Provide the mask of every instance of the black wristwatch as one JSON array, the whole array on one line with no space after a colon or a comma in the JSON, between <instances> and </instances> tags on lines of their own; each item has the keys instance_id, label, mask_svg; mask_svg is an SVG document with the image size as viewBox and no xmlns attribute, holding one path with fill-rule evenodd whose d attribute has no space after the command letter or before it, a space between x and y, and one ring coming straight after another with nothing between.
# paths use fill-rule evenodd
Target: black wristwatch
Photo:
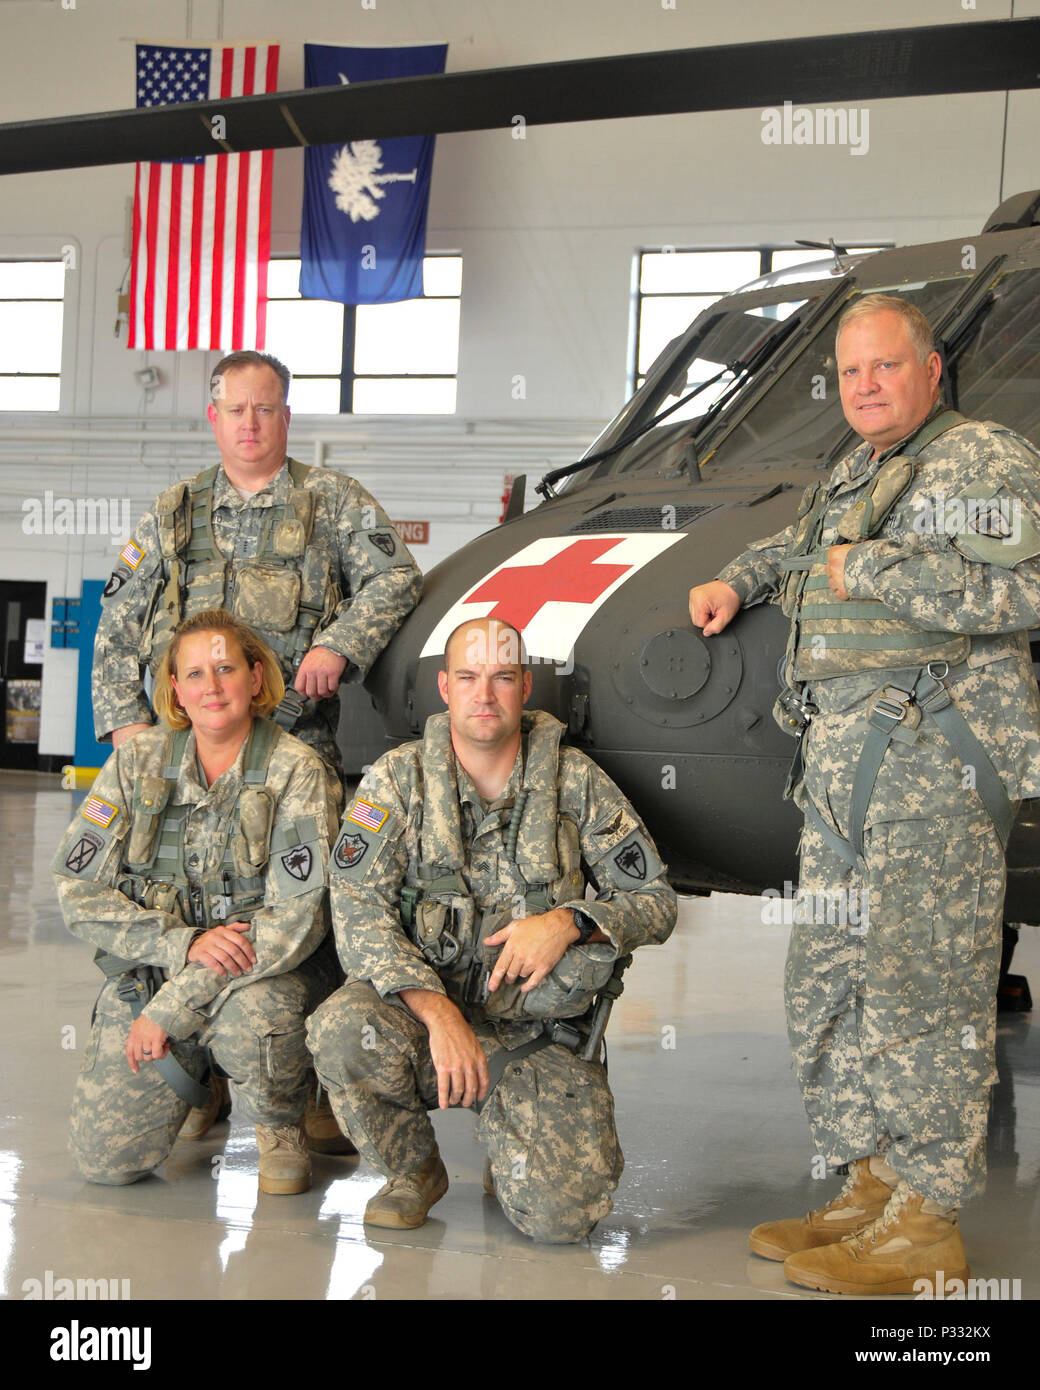
<instances>
[{"instance_id":1,"label":"black wristwatch","mask_svg":"<svg viewBox=\"0 0 1040 1390\"><path fill-rule=\"evenodd\" d=\"M587 944L591 937L598 929L598 923L586 913L580 909L572 908L574 922L579 931L579 938L572 944L579 945Z\"/></svg>"}]
</instances>

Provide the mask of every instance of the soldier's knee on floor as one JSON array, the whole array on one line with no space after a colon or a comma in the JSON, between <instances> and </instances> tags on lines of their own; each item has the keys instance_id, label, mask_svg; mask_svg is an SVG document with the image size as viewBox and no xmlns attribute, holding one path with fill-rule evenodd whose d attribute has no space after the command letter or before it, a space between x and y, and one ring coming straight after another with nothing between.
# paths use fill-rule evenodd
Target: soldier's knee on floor
<instances>
[{"instance_id":1,"label":"soldier's knee on floor","mask_svg":"<svg viewBox=\"0 0 1040 1390\"><path fill-rule=\"evenodd\" d=\"M77 1171L88 1182L95 1185L114 1186L131 1185L150 1175L155 1170L151 1168L130 1168L119 1165L117 1158L106 1156L88 1156L79 1152L73 1147L72 1152Z\"/></svg>"},{"instance_id":2,"label":"soldier's knee on floor","mask_svg":"<svg viewBox=\"0 0 1040 1390\"><path fill-rule=\"evenodd\" d=\"M549 1202L541 1203L536 1211L526 1210L502 1204L503 1212L513 1225L523 1233L539 1243L566 1244L579 1242L591 1233L598 1220L589 1217L588 1213L568 1205Z\"/></svg>"}]
</instances>

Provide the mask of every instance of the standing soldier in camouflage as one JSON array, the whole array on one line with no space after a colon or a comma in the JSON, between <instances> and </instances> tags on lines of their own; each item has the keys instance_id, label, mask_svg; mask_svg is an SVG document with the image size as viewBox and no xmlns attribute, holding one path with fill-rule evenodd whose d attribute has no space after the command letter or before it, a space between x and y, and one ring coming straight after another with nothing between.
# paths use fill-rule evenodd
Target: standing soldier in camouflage
<instances>
[{"instance_id":1,"label":"standing soldier in camouflage","mask_svg":"<svg viewBox=\"0 0 1040 1390\"><path fill-rule=\"evenodd\" d=\"M71 1145L79 1169L90 1182L121 1185L139 1180L166 1159L189 1108L207 1102L198 1081L208 1063L205 1047L230 1079L234 1099L257 1128L260 1191L279 1194L303 1192L310 1185L310 1161L302 1130L309 1064L303 1020L335 984L324 902L329 842L325 769L318 755L266 718L284 694L277 661L256 635L225 612L204 612L185 622L168 645L156 682L156 708L165 722L122 744L105 763L52 862L68 929L98 948L94 959L108 979L98 1000L74 1101Z\"/></svg>"},{"instance_id":2,"label":"standing soldier in camouflage","mask_svg":"<svg viewBox=\"0 0 1040 1390\"><path fill-rule=\"evenodd\" d=\"M995 1080L995 1033L1006 845L1020 799L1040 795L1040 705L1026 631L1040 622L1040 458L1029 443L1001 425L966 420L940 401L941 363L925 316L899 297L871 294L849 307L839 322L836 352L843 413L865 442L837 464L828 482L807 489L795 526L751 546L717 578L690 591L691 617L707 637L723 630L741 606L779 598L792 623L777 719L801 738L791 789L807 816L801 843L800 892L815 913L795 912L785 978L788 1030L815 1146L833 1170L849 1165L841 1193L805 1218L764 1223L750 1234L751 1251L780 1262L796 1284L839 1293L911 1293L968 1273L956 1210L983 1187L989 1088ZM853 907L865 894L866 920Z\"/></svg>"},{"instance_id":3,"label":"standing soldier in camouflage","mask_svg":"<svg viewBox=\"0 0 1040 1390\"><path fill-rule=\"evenodd\" d=\"M317 751L329 768L330 823L336 822L343 804L336 733L339 714L338 687L345 674L361 680L420 597L422 576L376 500L351 477L286 458L289 372L274 356L243 350L221 359L212 373L208 416L221 457L220 465L165 490L142 519L105 587L94 653L92 695L97 738L118 746L151 725L152 713L142 685L146 667L155 675L176 624L202 610L226 607L259 634L278 657L287 692L271 718ZM324 1104L308 1110L308 1133L315 1149L349 1152ZM183 1137L199 1139L227 1109L222 1084L215 1086L207 1110L189 1115Z\"/></svg>"},{"instance_id":4,"label":"standing soldier in camouflage","mask_svg":"<svg viewBox=\"0 0 1040 1390\"><path fill-rule=\"evenodd\" d=\"M580 1241L608 1211L623 1165L599 1042L627 954L644 943L665 941L675 922L676 902L648 833L618 789L588 757L559 743L564 726L544 712L524 713L532 678L520 663L520 636L506 624L484 619L465 623L450 637L438 683L449 712L429 718L424 738L388 753L371 768L344 818L331 869L333 925L348 983L314 1013L307 1030L316 1068L343 1129L389 1181L367 1204L365 1223L392 1228L417 1228L449 1186L427 1110L460 1105L480 1109L478 1136L489 1146L484 1190L494 1193L510 1221L535 1240Z\"/></svg>"},{"instance_id":5,"label":"standing soldier in camouflage","mask_svg":"<svg viewBox=\"0 0 1040 1390\"><path fill-rule=\"evenodd\" d=\"M116 746L152 724L152 714L142 686L146 666L155 674L176 624L202 610L225 607L254 629L278 656L287 691L273 718L315 749L334 771L339 771L337 691L345 672L358 681L364 676L419 598L422 576L377 502L354 480L333 470L307 466L287 457L289 372L276 358L249 350L225 356L213 371L208 414L222 463L164 491L138 525L105 588L94 654L93 701L97 737Z\"/></svg>"}]
</instances>

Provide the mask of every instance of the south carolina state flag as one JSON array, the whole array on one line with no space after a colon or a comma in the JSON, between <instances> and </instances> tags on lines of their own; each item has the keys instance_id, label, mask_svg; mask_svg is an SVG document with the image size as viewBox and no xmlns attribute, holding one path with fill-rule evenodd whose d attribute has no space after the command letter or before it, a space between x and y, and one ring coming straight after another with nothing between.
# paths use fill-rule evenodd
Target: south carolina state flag
<instances>
[{"instance_id":1,"label":"south carolina state flag","mask_svg":"<svg viewBox=\"0 0 1040 1390\"><path fill-rule=\"evenodd\" d=\"M299 293L304 297L354 304L387 303L421 296L427 210L435 141L431 135L308 147L306 153ZM305 46L305 84L310 87L443 73L446 60L447 44L407 48L346 48L309 44Z\"/></svg>"}]
</instances>

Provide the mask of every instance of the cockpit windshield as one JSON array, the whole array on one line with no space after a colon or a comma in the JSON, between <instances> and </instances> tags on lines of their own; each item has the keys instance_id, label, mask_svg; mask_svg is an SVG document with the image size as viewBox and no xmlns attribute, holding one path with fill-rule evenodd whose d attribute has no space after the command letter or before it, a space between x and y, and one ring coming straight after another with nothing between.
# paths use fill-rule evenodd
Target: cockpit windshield
<instances>
[{"instance_id":1,"label":"cockpit windshield","mask_svg":"<svg viewBox=\"0 0 1040 1390\"><path fill-rule=\"evenodd\" d=\"M597 440L566 485L572 489L603 478L637 475L668 479L699 466L714 475L730 466L777 462L802 463L826 460L849 431L840 408L834 353L834 320L855 292L855 270L847 278L774 285L727 296L704 311L685 333L671 342L650 369L643 386ZM920 307L933 324L940 322L972 280L970 273L916 284L870 285L860 292L896 292ZM1019 323L1030 301L1023 290L1008 309ZM1000 371L999 363L983 369L984 374Z\"/></svg>"}]
</instances>

